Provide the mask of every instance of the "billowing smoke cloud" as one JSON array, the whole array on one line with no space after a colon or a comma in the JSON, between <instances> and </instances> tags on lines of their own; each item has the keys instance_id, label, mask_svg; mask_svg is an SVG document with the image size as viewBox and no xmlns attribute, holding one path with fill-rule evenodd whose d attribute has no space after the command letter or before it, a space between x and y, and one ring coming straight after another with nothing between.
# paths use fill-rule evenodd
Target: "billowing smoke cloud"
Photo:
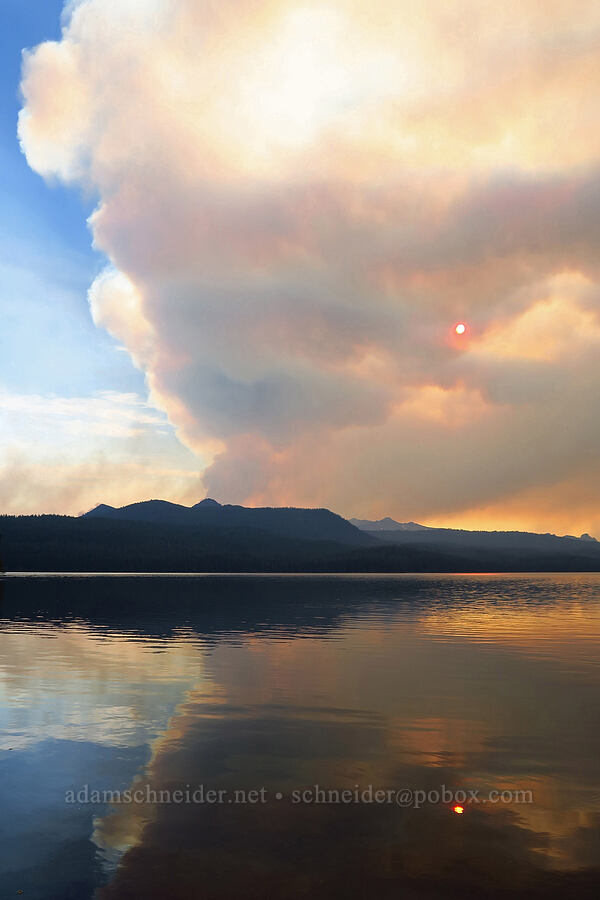
<instances>
[{"instance_id":1,"label":"billowing smoke cloud","mask_svg":"<svg viewBox=\"0 0 600 900\"><path fill-rule=\"evenodd\" d=\"M565 498L552 521L566 521L565 486L578 470L592 467L600 436L600 418L595 413L600 380L598 223L600 215L600 134L597 130L600 9L594 2L525 0L517 12L510 4L386 2L312 2L229 0L216 4L199 0L83 0L70 6L61 42L43 44L25 56L20 137L30 165L40 173L96 191L100 203L90 222L96 244L111 263L90 289L92 315L122 342L147 378L154 403L166 411L186 445L212 460L203 476L208 491L223 500L330 505L347 514L387 514L430 519L515 509L523 525L531 524L522 500L540 491ZM459 320L469 323L465 337L453 335Z\"/></svg>"}]
</instances>

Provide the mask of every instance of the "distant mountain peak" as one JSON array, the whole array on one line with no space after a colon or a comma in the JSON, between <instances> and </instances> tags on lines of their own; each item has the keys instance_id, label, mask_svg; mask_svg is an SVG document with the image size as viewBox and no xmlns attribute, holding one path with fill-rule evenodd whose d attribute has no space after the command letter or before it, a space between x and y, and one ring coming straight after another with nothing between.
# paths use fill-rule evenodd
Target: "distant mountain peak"
<instances>
[{"instance_id":1,"label":"distant mountain peak","mask_svg":"<svg viewBox=\"0 0 600 900\"><path fill-rule=\"evenodd\" d=\"M200 508L209 508L207 507L215 508L219 508L223 505L211 498L206 498L195 504L193 508L195 509Z\"/></svg>"},{"instance_id":2,"label":"distant mountain peak","mask_svg":"<svg viewBox=\"0 0 600 900\"><path fill-rule=\"evenodd\" d=\"M389 517L385 517L379 520L366 520L353 518L349 520L353 525L363 531L420 531L429 530L427 526L424 526L414 522L401 523Z\"/></svg>"},{"instance_id":3,"label":"distant mountain peak","mask_svg":"<svg viewBox=\"0 0 600 900\"><path fill-rule=\"evenodd\" d=\"M115 511L116 508L107 504L101 503L96 506L83 515L86 516L93 515L97 515L101 516L103 513Z\"/></svg>"}]
</instances>

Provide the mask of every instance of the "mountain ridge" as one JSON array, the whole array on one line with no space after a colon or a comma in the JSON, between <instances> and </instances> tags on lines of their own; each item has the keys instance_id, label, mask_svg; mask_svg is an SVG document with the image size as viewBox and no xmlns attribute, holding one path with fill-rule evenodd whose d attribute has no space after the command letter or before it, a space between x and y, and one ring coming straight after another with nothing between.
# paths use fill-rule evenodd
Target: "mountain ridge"
<instances>
[{"instance_id":1,"label":"mountain ridge","mask_svg":"<svg viewBox=\"0 0 600 900\"><path fill-rule=\"evenodd\" d=\"M356 527L367 532L390 531L415 531L428 530L430 527L411 522L401 523L389 517L385 517L378 520L368 520L356 518L350 518L349 521Z\"/></svg>"},{"instance_id":2,"label":"mountain ridge","mask_svg":"<svg viewBox=\"0 0 600 900\"><path fill-rule=\"evenodd\" d=\"M312 540L332 540L342 543L365 545L374 542L441 542L476 543L480 541L501 543L538 541L549 539L561 541L573 541L600 546L596 538L584 533L580 536L512 530L473 530L427 526L411 521L402 523L389 517L373 520L353 518L347 519L325 508L281 507L246 507L236 504L224 504L207 497L190 506L157 499L142 501L117 507L102 503L82 514L80 518L106 518L160 524L231 526L257 528L265 532L273 531L284 536Z\"/></svg>"},{"instance_id":3,"label":"mountain ridge","mask_svg":"<svg viewBox=\"0 0 600 900\"><path fill-rule=\"evenodd\" d=\"M271 507L248 507L232 504L221 504L211 498L205 498L190 507L161 500L152 499L116 508L103 503L79 517L85 519L101 518L151 523L193 526L234 527L252 528L274 533L281 537L309 540L324 540L352 546L364 546L372 543L376 539L357 528L341 516L325 508Z\"/></svg>"},{"instance_id":4,"label":"mountain ridge","mask_svg":"<svg viewBox=\"0 0 600 900\"><path fill-rule=\"evenodd\" d=\"M586 532L582 533L580 536L567 534L559 535L549 532L542 533L510 529L481 530L428 526L413 522L401 523L389 517L385 517L378 520L371 520L352 518L348 520L356 527L369 533L382 532L389 534L396 531L409 532L417 531L422 532L450 533L459 535L466 534L472 535L476 534L497 535L534 535L554 537L595 543L599 543L597 539Z\"/></svg>"},{"instance_id":5,"label":"mountain ridge","mask_svg":"<svg viewBox=\"0 0 600 900\"><path fill-rule=\"evenodd\" d=\"M366 533L330 510L287 507L247 507L225 504L207 498L189 507L155 499L116 508L103 503L79 517L50 515L32 516L0 516L0 528L5 568L10 572L282 572L424 573L512 572L600 572L600 545L595 539L526 532L481 532L414 526L418 523L395 523L407 527Z\"/></svg>"}]
</instances>

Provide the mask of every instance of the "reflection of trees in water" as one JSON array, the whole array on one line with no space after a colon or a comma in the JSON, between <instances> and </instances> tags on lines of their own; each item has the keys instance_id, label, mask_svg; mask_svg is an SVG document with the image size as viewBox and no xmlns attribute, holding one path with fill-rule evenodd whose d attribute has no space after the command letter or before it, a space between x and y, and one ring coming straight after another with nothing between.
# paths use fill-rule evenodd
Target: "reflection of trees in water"
<instances>
[{"instance_id":1,"label":"reflection of trees in water","mask_svg":"<svg viewBox=\"0 0 600 900\"><path fill-rule=\"evenodd\" d=\"M138 840L125 856L113 882L98 895L103 900L143 896L149 898L257 898L407 897L411 898L551 896L590 896L600 885L600 872L556 873L543 868L546 836L523 828L514 809L470 809L459 819L445 806L403 809L387 804L316 805L291 803L291 790L316 784L352 789L357 781L383 787L398 785L424 789L464 784L464 772L451 768L399 764L385 754L385 725L381 722L349 721L347 717L300 718L262 709L260 717L247 710L217 706L192 696L181 708L171 734L166 735L149 768L147 779L135 786L172 791L200 784L226 792L267 786L267 804L158 804L151 809L131 805L99 823L108 844L113 830L121 838L129 830ZM273 795L278 790L285 794L278 802Z\"/></svg>"},{"instance_id":2,"label":"reflection of trees in water","mask_svg":"<svg viewBox=\"0 0 600 900\"><path fill-rule=\"evenodd\" d=\"M579 681L554 659L531 659L527 654L492 646L493 628L487 628L487 645L469 644L460 611L470 607L493 610L496 624L510 610L562 607L573 599L573 584L567 580L535 582L501 578L240 578L193 578L10 579L0 585L3 616L55 619L59 627L73 618L88 620L97 634L155 638L197 637L210 646L211 692L192 689L157 742L142 785L171 791L198 784L227 789L267 787L271 793L312 785L351 788L357 783L424 789L473 785L473 772L493 780L514 767L515 778L537 771L563 784L578 776L580 792L592 785L599 769L582 747L598 741L591 711L594 680ZM397 898L598 896L598 872L554 872L544 868L552 837L517 808L470 809L460 818L437 806L403 810L389 805L312 806L272 800L266 806L128 806L97 821L98 843L130 847L113 882L100 895L104 900L124 898L351 897ZM588 816L587 824L569 832L563 850L575 865L593 867L599 857L600 823ZM337 702L353 709L311 706L306 685L323 677L325 697L336 700L331 680L339 682ZM479 744L471 731L469 747L460 746L454 729L466 713L484 726ZM347 631L361 636L362 667L348 644L336 661L337 638ZM422 627L425 619L441 632L453 617L452 642L438 641ZM295 694L287 683L281 706L273 700L275 681L299 679ZM535 740L522 724L536 708ZM407 729L417 714L416 744L408 747ZM381 636L402 633L402 639L383 645ZM490 719L495 721L494 741L485 740ZM423 747L424 722L429 723L428 748ZM319 646L318 655L306 655L312 643ZM446 683L459 672L466 681ZM375 624L376 643L366 643Z\"/></svg>"},{"instance_id":3,"label":"reflection of trees in water","mask_svg":"<svg viewBox=\"0 0 600 900\"><path fill-rule=\"evenodd\" d=\"M576 576L561 578L538 576L400 576L279 576L208 575L185 577L168 576L8 578L0 580L1 616L44 617L58 621L81 617L94 625L124 628L151 636L168 636L183 626L204 635L230 631L264 631L270 628L289 626L295 636L304 630L323 634L349 620L401 612L404 618L426 611L438 613L467 607L523 610L523 606L538 609L572 602L575 593L579 602L596 602L597 582L592 581L588 587Z\"/></svg>"}]
</instances>

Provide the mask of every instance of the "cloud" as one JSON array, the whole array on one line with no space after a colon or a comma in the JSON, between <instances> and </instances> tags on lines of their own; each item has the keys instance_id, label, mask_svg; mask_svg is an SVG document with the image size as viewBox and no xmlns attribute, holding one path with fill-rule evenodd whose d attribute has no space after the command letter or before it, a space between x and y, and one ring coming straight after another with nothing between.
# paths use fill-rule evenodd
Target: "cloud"
<instances>
[{"instance_id":1,"label":"cloud","mask_svg":"<svg viewBox=\"0 0 600 900\"><path fill-rule=\"evenodd\" d=\"M3 460L0 469L0 508L3 515L29 515L47 513L79 515L101 503L118 505L136 502L140 499L159 498L166 494L183 503L193 502L202 489L198 474L187 469L161 468L158 460L124 463L108 453L92 453L80 461L65 463L61 458L48 455L41 463L24 454L15 454Z\"/></svg>"},{"instance_id":2,"label":"cloud","mask_svg":"<svg viewBox=\"0 0 600 900\"><path fill-rule=\"evenodd\" d=\"M207 489L223 500L328 504L347 514L392 514L426 520L508 502L525 492L562 484L592 457L600 434L590 411L600 386L597 237L600 196L595 98L588 85L598 78L600 11L592 2L524 3L517 32L512 8L471 2L422 4L361 3L229 2L214 5L185 0L82 0L67 13L62 38L25 54L19 136L30 165L47 178L57 177L99 195L90 223L95 243L111 264L89 289L93 320L116 336L146 375L153 402L166 411L181 440L204 460ZM468 321L468 336L455 338L453 324Z\"/></svg>"},{"instance_id":3,"label":"cloud","mask_svg":"<svg viewBox=\"0 0 600 900\"><path fill-rule=\"evenodd\" d=\"M4 439L0 452L0 513L5 514L66 513L78 514L102 502L118 505L168 494L176 500L194 501L203 490L199 472L199 460L176 441L166 417L136 394L105 391L90 396L70 397L36 394L18 394L0 389L0 431Z\"/></svg>"}]
</instances>

